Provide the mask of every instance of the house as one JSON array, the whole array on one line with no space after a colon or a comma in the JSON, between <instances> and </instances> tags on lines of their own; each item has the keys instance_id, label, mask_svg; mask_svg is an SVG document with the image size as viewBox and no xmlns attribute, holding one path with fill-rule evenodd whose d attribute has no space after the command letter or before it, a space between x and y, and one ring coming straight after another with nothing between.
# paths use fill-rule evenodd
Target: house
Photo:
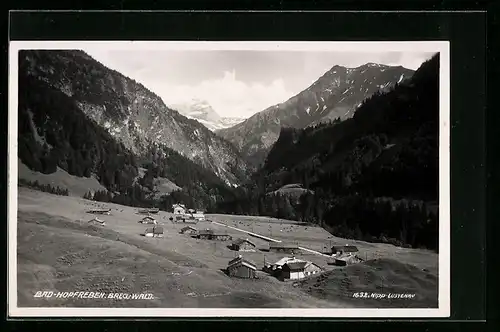
<instances>
[{"instance_id":1,"label":"house","mask_svg":"<svg viewBox=\"0 0 500 332\"><path fill-rule=\"evenodd\" d=\"M362 261L358 256L350 254L345 254L343 255L336 255L334 263L334 265L340 266L344 266L354 264L360 263Z\"/></svg>"},{"instance_id":2,"label":"house","mask_svg":"<svg viewBox=\"0 0 500 332\"><path fill-rule=\"evenodd\" d=\"M181 204L175 204L172 206L173 212L176 215L182 215L186 213L186 209L185 205Z\"/></svg>"},{"instance_id":3,"label":"house","mask_svg":"<svg viewBox=\"0 0 500 332\"><path fill-rule=\"evenodd\" d=\"M146 229L144 235L144 236L149 237L163 237L164 233L163 227L155 226L156 227L148 228Z\"/></svg>"},{"instance_id":4,"label":"house","mask_svg":"<svg viewBox=\"0 0 500 332\"><path fill-rule=\"evenodd\" d=\"M279 272L286 263L293 262L305 262L302 260L297 259L294 257L284 257L274 263L267 263L264 268L265 271L271 274L275 274L279 273Z\"/></svg>"},{"instance_id":5,"label":"house","mask_svg":"<svg viewBox=\"0 0 500 332\"><path fill-rule=\"evenodd\" d=\"M319 266L311 262L301 261L297 261L293 262L288 262L284 264L280 272L280 279L285 280L297 280L305 278L314 275L318 274L323 270Z\"/></svg>"},{"instance_id":6,"label":"house","mask_svg":"<svg viewBox=\"0 0 500 332\"><path fill-rule=\"evenodd\" d=\"M213 240L217 240L222 241L231 240L231 236L227 234L216 233L212 230L210 229L206 229L204 230L200 230L197 235L197 238L202 239Z\"/></svg>"},{"instance_id":7,"label":"house","mask_svg":"<svg viewBox=\"0 0 500 332\"><path fill-rule=\"evenodd\" d=\"M196 228L189 226L183 227L180 231L181 234L185 234L196 235L198 232Z\"/></svg>"},{"instance_id":8,"label":"house","mask_svg":"<svg viewBox=\"0 0 500 332\"><path fill-rule=\"evenodd\" d=\"M194 224L198 222L198 220L192 215L187 214L182 217L182 222L185 223L189 223Z\"/></svg>"},{"instance_id":9,"label":"house","mask_svg":"<svg viewBox=\"0 0 500 332\"><path fill-rule=\"evenodd\" d=\"M237 239L232 243L230 247L232 250L239 251L255 251L256 245L252 242L247 239Z\"/></svg>"},{"instance_id":10,"label":"house","mask_svg":"<svg viewBox=\"0 0 500 332\"><path fill-rule=\"evenodd\" d=\"M157 222L154 218L153 218L149 216L144 217L141 221L140 219L139 223L148 224L155 224L156 226Z\"/></svg>"},{"instance_id":11,"label":"house","mask_svg":"<svg viewBox=\"0 0 500 332\"><path fill-rule=\"evenodd\" d=\"M103 220L96 218L94 218L90 220L89 219L88 223L95 224L103 226L105 225L105 222Z\"/></svg>"},{"instance_id":12,"label":"house","mask_svg":"<svg viewBox=\"0 0 500 332\"><path fill-rule=\"evenodd\" d=\"M110 215L111 213L110 214L111 209L98 209L96 210L89 210L88 213L97 214L101 214Z\"/></svg>"},{"instance_id":13,"label":"house","mask_svg":"<svg viewBox=\"0 0 500 332\"><path fill-rule=\"evenodd\" d=\"M278 243L274 242L269 245L269 251L279 252L283 252L293 254L298 253L301 251L300 250L296 244L289 244L280 242Z\"/></svg>"},{"instance_id":14,"label":"house","mask_svg":"<svg viewBox=\"0 0 500 332\"><path fill-rule=\"evenodd\" d=\"M241 255L236 258L230 261L227 268L227 274L231 277L246 278L251 279L256 278L256 264L249 260L244 258Z\"/></svg>"},{"instance_id":15,"label":"house","mask_svg":"<svg viewBox=\"0 0 500 332\"><path fill-rule=\"evenodd\" d=\"M352 254L359 251L357 247L352 245L347 245L347 244L344 246L332 246L331 250L332 254L336 255L351 254Z\"/></svg>"},{"instance_id":16,"label":"house","mask_svg":"<svg viewBox=\"0 0 500 332\"><path fill-rule=\"evenodd\" d=\"M203 212L201 211L196 211L196 213L192 214L192 217L197 220L199 221L203 221L205 220L205 216Z\"/></svg>"}]
</instances>

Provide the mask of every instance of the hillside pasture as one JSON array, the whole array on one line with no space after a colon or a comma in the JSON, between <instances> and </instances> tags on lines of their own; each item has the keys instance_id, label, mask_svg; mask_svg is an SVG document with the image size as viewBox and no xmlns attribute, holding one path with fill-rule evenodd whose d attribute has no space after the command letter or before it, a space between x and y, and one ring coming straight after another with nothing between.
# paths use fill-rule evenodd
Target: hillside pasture
<instances>
[{"instance_id":1,"label":"hillside pasture","mask_svg":"<svg viewBox=\"0 0 500 332\"><path fill-rule=\"evenodd\" d=\"M257 280L230 278L224 272L228 262L239 254L254 261L260 270L266 262L275 262L281 258L289 255L263 251L268 248L268 242L238 231L206 220L193 225L197 229L210 228L219 233L227 233L234 238L248 238L257 245L256 251L239 253L229 249L230 241L214 241L197 239L179 232L187 224L170 222L171 213L162 211L153 216L164 229L164 238L147 238L141 235L148 226L137 222L144 217L136 212L140 209L109 203L96 202L75 197L58 196L25 188L18 188L17 248L18 266L18 306L36 306L158 307L247 307L342 308L357 307L361 304L346 298L320 297L299 287L292 282L282 282L259 270ZM320 228L267 218L214 215L207 215L208 219L249 230L265 235L270 226L273 237L288 241L294 241L300 238L299 245L313 249L315 243L328 241L329 234ZM151 300L75 299L43 299L32 296L39 290L56 291L91 291L137 293L144 292L153 294L155 298ZM421 266L437 266L437 256L424 251L418 254L407 249L400 249L411 262L405 263ZM327 264L330 258L310 253L302 253L294 256L301 259L312 261L333 273L344 269ZM88 221L95 216L85 211L99 209L111 209L111 215L98 216L107 223L103 226L89 225ZM388 246L385 252L400 250ZM366 244L365 249L373 249L374 244Z\"/></svg>"}]
</instances>

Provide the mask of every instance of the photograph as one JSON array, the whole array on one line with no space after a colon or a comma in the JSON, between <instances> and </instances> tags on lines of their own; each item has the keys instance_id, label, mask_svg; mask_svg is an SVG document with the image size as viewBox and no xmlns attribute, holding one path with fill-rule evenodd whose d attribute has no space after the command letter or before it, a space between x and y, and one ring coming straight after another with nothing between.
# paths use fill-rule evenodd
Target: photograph
<instances>
[{"instance_id":1,"label":"photograph","mask_svg":"<svg viewBox=\"0 0 500 332\"><path fill-rule=\"evenodd\" d=\"M448 317L450 313L450 274L449 43L445 41L351 42L251 41L38 41L10 41L9 52L8 252L9 314L22 316L279 317Z\"/></svg>"}]
</instances>

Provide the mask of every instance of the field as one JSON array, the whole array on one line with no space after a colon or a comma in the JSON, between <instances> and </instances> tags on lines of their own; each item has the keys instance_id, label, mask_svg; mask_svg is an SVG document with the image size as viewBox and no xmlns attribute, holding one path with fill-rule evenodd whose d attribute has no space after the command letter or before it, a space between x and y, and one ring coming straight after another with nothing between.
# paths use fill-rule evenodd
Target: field
<instances>
[{"instance_id":1,"label":"field","mask_svg":"<svg viewBox=\"0 0 500 332\"><path fill-rule=\"evenodd\" d=\"M18 231L17 260L18 306L115 307L253 307L335 308L364 307L437 307L437 254L425 250L405 249L385 244L374 244L336 238L321 228L299 225L294 222L263 217L208 215L208 220L193 226L199 229L209 228L238 237L247 238L256 244L257 251L241 254L256 263L259 269L267 262L275 262L285 255L260 250L268 247L268 242L222 225L223 224L267 236L280 241L296 243L303 247L322 252L330 245L352 243L360 248L360 256L369 261L342 269L328 265L329 257L307 252L296 254L297 258L312 261L327 270L323 275L301 282L281 282L263 272L258 272L258 279L248 280L227 277L223 272L228 262L239 254L227 248L230 242L199 240L178 233L184 225L169 222L170 213L160 211L156 218L165 230L164 238L147 238L140 235L147 226L137 223L143 216L137 213L138 209L115 204L94 202L75 197L58 196L25 188L18 188ZM154 294L154 300L84 299L46 299L34 297L35 292L44 291L83 291L138 293L145 292ZM380 292L391 281L390 293L416 293L415 298L395 301L373 301L352 297L355 292ZM95 217L85 211L95 208L111 208L111 215L98 216L106 222L106 226L90 226L87 221Z\"/></svg>"}]
</instances>

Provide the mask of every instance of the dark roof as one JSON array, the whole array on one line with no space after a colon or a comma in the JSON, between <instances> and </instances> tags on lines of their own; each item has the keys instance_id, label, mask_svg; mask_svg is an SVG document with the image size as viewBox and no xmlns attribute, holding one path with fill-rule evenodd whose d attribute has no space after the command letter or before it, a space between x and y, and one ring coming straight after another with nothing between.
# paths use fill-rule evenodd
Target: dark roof
<instances>
[{"instance_id":1,"label":"dark roof","mask_svg":"<svg viewBox=\"0 0 500 332\"><path fill-rule=\"evenodd\" d=\"M235 245L241 245L246 242L255 247L256 245L252 242L247 239L244 239L240 238L236 240L232 243Z\"/></svg>"},{"instance_id":2,"label":"dark roof","mask_svg":"<svg viewBox=\"0 0 500 332\"><path fill-rule=\"evenodd\" d=\"M164 232L163 227L156 227L152 230L154 230L154 234L163 234Z\"/></svg>"},{"instance_id":3,"label":"dark roof","mask_svg":"<svg viewBox=\"0 0 500 332\"><path fill-rule=\"evenodd\" d=\"M153 233L154 231L154 229L152 228L146 228L145 232L146 234L149 233Z\"/></svg>"},{"instance_id":4,"label":"dark roof","mask_svg":"<svg viewBox=\"0 0 500 332\"><path fill-rule=\"evenodd\" d=\"M214 231L210 229L203 229L205 230L201 230L199 231L199 235L214 235Z\"/></svg>"},{"instance_id":5,"label":"dark roof","mask_svg":"<svg viewBox=\"0 0 500 332\"><path fill-rule=\"evenodd\" d=\"M341 250L344 252L357 252L359 251L357 247L352 245L345 245L343 246L332 246L332 251Z\"/></svg>"},{"instance_id":6,"label":"dark roof","mask_svg":"<svg viewBox=\"0 0 500 332\"><path fill-rule=\"evenodd\" d=\"M283 248L298 249L298 245L295 244L283 243L282 242L278 243L274 242L269 245L270 248Z\"/></svg>"},{"instance_id":7,"label":"dark roof","mask_svg":"<svg viewBox=\"0 0 500 332\"><path fill-rule=\"evenodd\" d=\"M185 226L187 227L183 227L181 230L181 231L188 230L189 229L197 231L195 230L197 229L191 226Z\"/></svg>"},{"instance_id":8,"label":"dark roof","mask_svg":"<svg viewBox=\"0 0 500 332\"><path fill-rule=\"evenodd\" d=\"M307 262L291 262L289 263L285 263L283 266L283 268L287 267L291 270L301 270L306 268Z\"/></svg>"}]
</instances>

